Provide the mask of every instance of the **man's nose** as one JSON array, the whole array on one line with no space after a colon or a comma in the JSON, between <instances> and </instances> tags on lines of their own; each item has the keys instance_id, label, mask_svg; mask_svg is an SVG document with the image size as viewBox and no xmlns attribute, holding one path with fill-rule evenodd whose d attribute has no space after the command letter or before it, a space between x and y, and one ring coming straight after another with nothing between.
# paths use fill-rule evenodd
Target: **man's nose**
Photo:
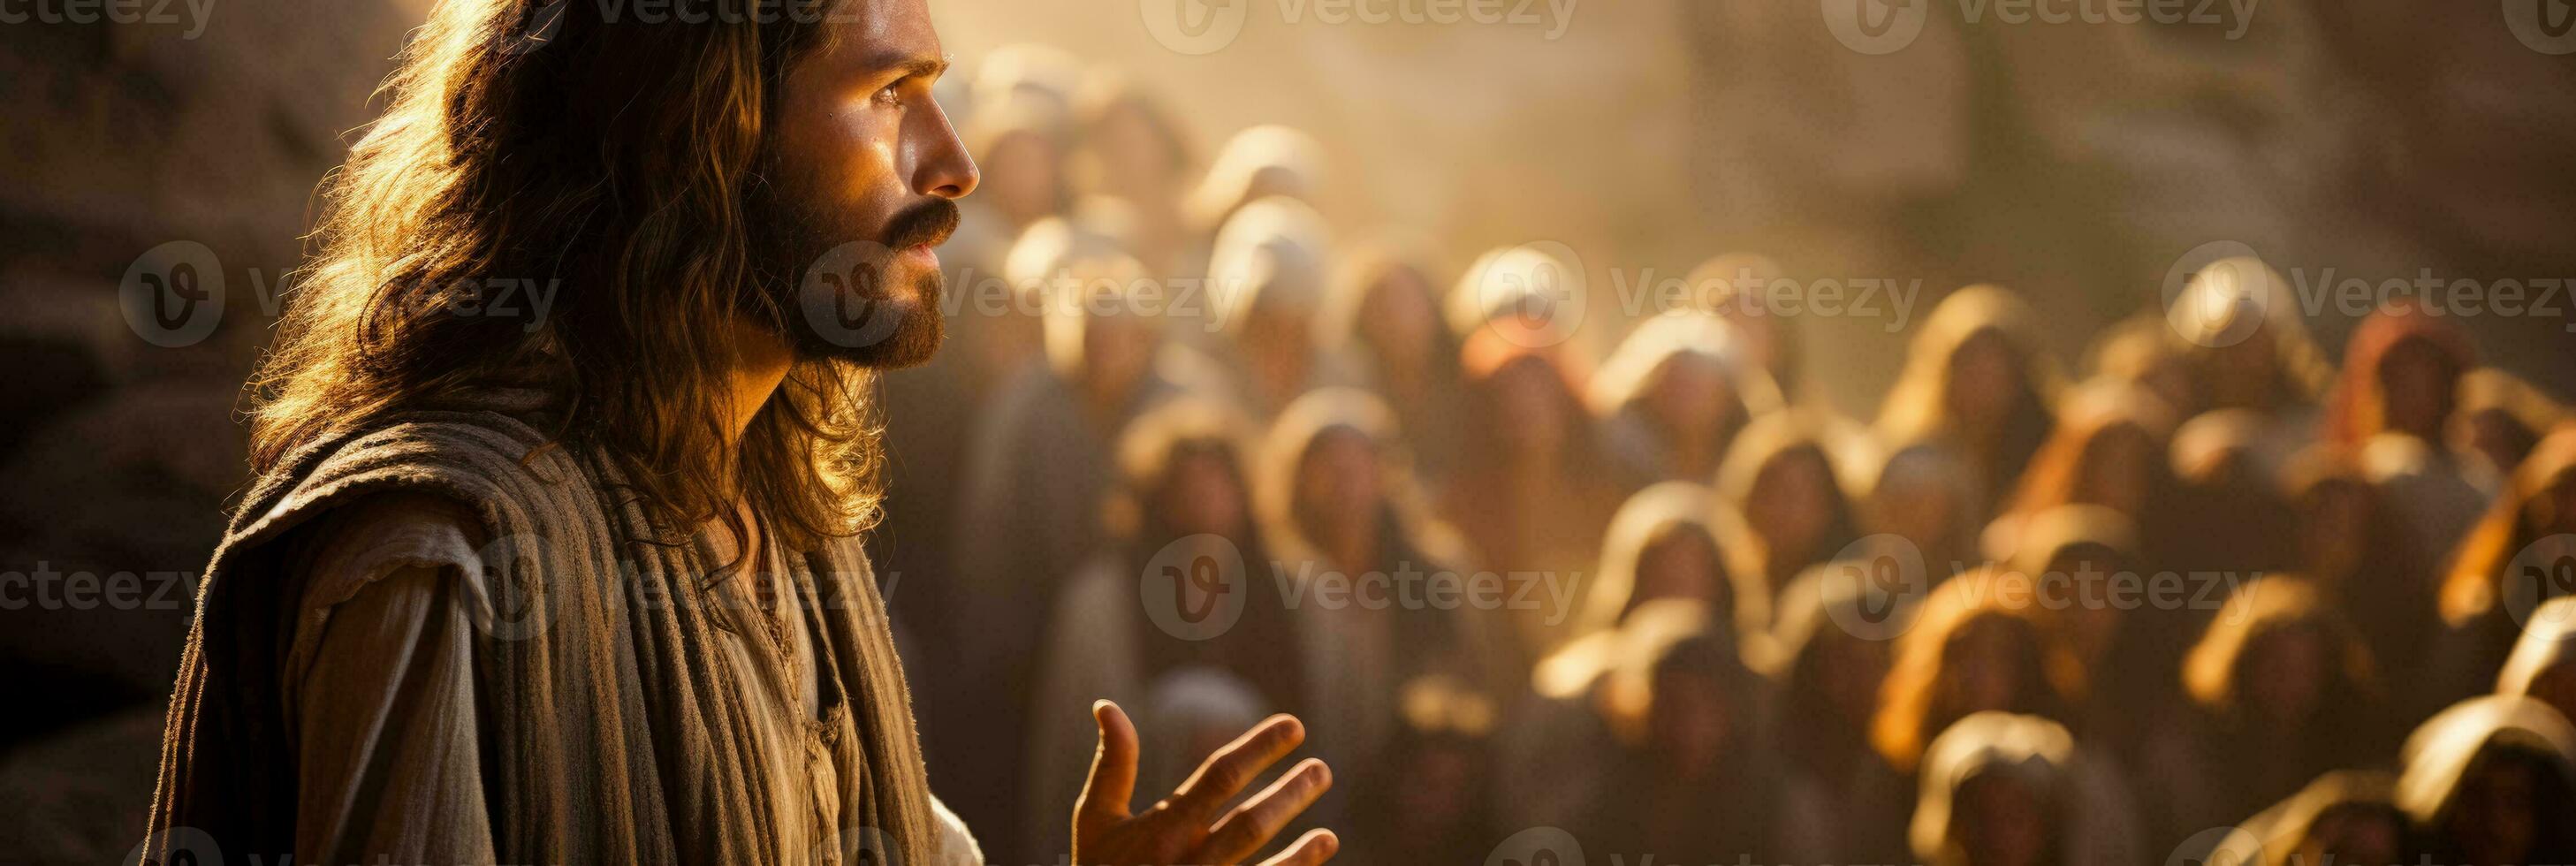
<instances>
[{"instance_id":1,"label":"man's nose","mask_svg":"<svg viewBox=\"0 0 2576 866\"><path fill-rule=\"evenodd\" d=\"M954 200L971 194L980 182L980 172L942 109L932 102L930 111L918 113L921 123L915 143L916 157L913 185L916 192Z\"/></svg>"}]
</instances>

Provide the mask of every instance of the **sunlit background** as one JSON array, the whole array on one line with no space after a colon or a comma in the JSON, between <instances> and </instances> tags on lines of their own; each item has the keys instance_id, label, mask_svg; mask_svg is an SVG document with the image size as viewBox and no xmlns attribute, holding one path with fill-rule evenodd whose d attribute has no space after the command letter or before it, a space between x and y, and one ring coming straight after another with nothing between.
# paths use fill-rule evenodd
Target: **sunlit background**
<instances>
[{"instance_id":1,"label":"sunlit background","mask_svg":"<svg viewBox=\"0 0 2576 866\"><path fill-rule=\"evenodd\" d=\"M2099 369L2088 352L2115 322L2166 307L2213 243L2259 255L2298 293L2350 280L2529 285L2529 303L2451 318L2485 364L2562 398L2576 394L2575 296L2576 202L2576 60L2527 16L2576 16L2564 2L2291 2L2184 4L2216 18L2176 24L1966 22L1962 4L1933 0L1925 29L1887 54L1838 36L1827 20L1854 0L1594 0L1485 4L1379 0L1363 10L1495 9L1508 19L1372 23L1326 0L928 0L958 69L942 90L970 143L1004 111L991 90L1058 88L1075 102L1112 72L1161 108L1180 136L1179 196L1195 190L1236 132L1271 123L1303 130L1319 147L1299 195L1329 222L1336 252L1382 243L1410 251L1436 292L1476 279L1469 267L1494 248L1544 246L1579 266L1589 302L1566 352L1597 368L1637 323L1665 307L1622 300L1724 253L1758 253L1798 283L1888 281L1875 310L1791 317L1804 357L1790 401L1855 429L1872 423L1937 304L1963 285L2001 285L2029 306L2031 348L2079 379ZM137 602L80 606L0 593L0 824L0 860L106 863L138 836L191 585L245 480L238 398L315 214L314 190L379 106L370 97L427 2L145 4L150 22L51 21L36 4L0 6L0 491L0 573L137 573ZM983 586L993 597L936 588L977 543L965 460L1005 387L992 356L1027 362L1033 330L1018 345L891 376L892 502L877 548L909 653L971 666L987 648L947 642L981 627L1022 631L994 644L1046 664L1043 621L1057 575ZM974 737L1006 737L1011 751L1054 735L996 722L991 686L914 659L934 785L977 826L994 858L1046 858L1023 778ZM200 244L226 294L211 338L166 346L133 327L118 288ZM997 270L1017 228L977 210L950 267ZM2368 309L2303 303L2291 314L2334 362ZM1520 725L1547 687L1521 665L1471 703ZM1450 862L1478 862L1545 807L1497 806ZM1176 41L1153 25L1174 11L1243 16L1233 37ZM1198 277L1211 227L1183 220L1167 280ZM961 353L1015 324L970 313L949 323ZM2141 862L2157 861L2181 839L2151 814L2139 819ZM942 423L906 426L905 399L943 405ZM2417 580L2435 584L2447 555L2426 551ZM1874 463L1843 482L1860 500L1880 470ZM1556 740L1488 721L1479 734ZM2491 471L2485 496L2513 488ZM987 159L988 185L1010 176Z\"/></svg>"}]
</instances>

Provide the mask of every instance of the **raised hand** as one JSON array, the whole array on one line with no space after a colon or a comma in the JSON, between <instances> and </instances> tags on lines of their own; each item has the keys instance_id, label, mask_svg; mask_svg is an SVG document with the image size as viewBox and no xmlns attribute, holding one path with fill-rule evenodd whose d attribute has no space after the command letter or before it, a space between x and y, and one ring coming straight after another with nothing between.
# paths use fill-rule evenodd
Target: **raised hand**
<instances>
[{"instance_id":1,"label":"raised hand","mask_svg":"<svg viewBox=\"0 0 2576 866\"><path fill-rule=\"evenodd\" d=\"M1319 759L1304 759L1267 788L1220 815L1228 801L1304 740L1303 724L1289 715L1274 715L1211 755L1178 790L1138 815L1130 811L1139 753L1138 736L1129 718L1113 703L1101 700L1092 710L1100 731L1100 744L1088 781L1074 809L1072 862L1081 866L1232 866L1255 854L1331 786L1330 770ZM1263 862L1261 866L1310 866L1328 861L1339 848L1338 836L1321 828L1309 831L1281 853Z\"/></svg>"}]
</instances>

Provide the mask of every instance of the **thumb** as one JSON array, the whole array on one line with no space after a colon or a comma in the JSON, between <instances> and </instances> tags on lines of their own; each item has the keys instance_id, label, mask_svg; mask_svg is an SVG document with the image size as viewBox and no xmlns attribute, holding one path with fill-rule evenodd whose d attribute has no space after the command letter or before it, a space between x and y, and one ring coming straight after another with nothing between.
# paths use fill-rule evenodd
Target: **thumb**
<instances>
[{"instance_id":1,"label":"thumb","mask_svg":"<svg viewBox=\"0 0 2576 866\"><path fill-rule=\"evenodd\" d=\"M1130 815L1129 808L1136 779L1139 749L1138 736L1130 720L1114 702L1103 700L1094 703L1093 715L1100 732L1099 747L1085 788L1075 807L1074 828L1078 834L1089 835L1083 831L1126 820Z\"/></svg>"}]
</instances>

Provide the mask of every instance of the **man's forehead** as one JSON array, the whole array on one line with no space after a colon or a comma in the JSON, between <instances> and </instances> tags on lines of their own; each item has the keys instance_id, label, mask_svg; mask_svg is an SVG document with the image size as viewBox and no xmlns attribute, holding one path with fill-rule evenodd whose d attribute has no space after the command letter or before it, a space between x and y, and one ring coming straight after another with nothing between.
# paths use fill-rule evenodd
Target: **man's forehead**
<instances>
[{"instance_id":1,"label":"man's forehead","mask_svg":"<svg viewBox=\"0 0 2576 866\"><path fill-rule=\"evenodd\" d=\"M883 70L902 68L917 74L935 74L945 69L948 60L932 22L927 0L833 0L827 21L828 35L826 46L835 64L854 69Z\"/></svg>"}]
</instances>

